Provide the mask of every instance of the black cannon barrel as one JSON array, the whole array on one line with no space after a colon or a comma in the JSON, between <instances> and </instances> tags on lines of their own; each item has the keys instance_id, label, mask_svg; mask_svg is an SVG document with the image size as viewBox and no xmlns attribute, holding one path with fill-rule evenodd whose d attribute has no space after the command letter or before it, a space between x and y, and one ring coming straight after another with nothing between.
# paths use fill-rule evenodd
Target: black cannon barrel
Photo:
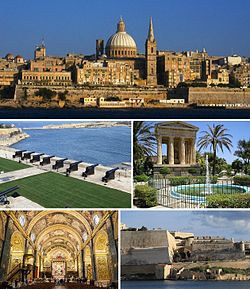
<instances>
[{"instance_id":1,"label":"black cannon barrel","mask_svg":"<svg viewBox=\"0 0 250 289\"><path fill-rule=\"evenodd\" d=\"M87 167L86 166L85 172L82 173L82 176L85 177L89 176L90 175L94 175L95 173L95 167L96 167L100 164L93 164L95 165L91 165Z\"/></svg>"},{"instance_id":2,"label":"black cannon barrel","mask_svg":"<svg viewBox=\"0 0 250 289\"><path fill-rule=\"evenodd\" d=\"M31 158L31 154L36 153L34 151L32 152L28 152L24 153L22 159L30 159Z\"/></svg>"},{"instance_id":3,"label":"black cannon barrel","mask_svg":"<svg viewBox=\"0 0 250 289\"><path fill-rule=\"evenodd\" d=\"M20 157L22 157L22 155L25 151L26 153L26 150L19 150L18 152L17 150L13 156L13 158Z\"/></svg>"},{"instance_id":4,"label":"black cannon barrel","mask_svg":"<svg viewBox=\"0 0 250 289\"><path fill-rule=\"evenodd\" d=\"M19 186L15 186L10 188L9 188L1 192L0 193L0 197L1 197L8 194L9 193L18 189L19 189Z\"/></svg>"},{"instance_id":5,"label":"black cannon barrel","mask_svg":"<svg viewBox=\"0 0 250 289\"><path fill-rule=\"evenodd\" d=\"M33 157L30 162L31 162L31 163L40 161L40 157L45 154L43 153L39 153L41 154L37 154L33 155Z\"/></svg>"},{"instance_id":6,"label":"black cannon barrel","mask_svg":"<svg viewBox=\"0 0 250 289\"><path fill-rule=\"evenodd\" d=\"M58 169L63 167L64 165L64 161L68 159L66 158L64 159L56 160L56 162L52 167L52 169Z\"/></svg>"},{"instance_id":7,"label":"black cannon barrel","mask_svg":"<svg viewBox=\"0 0 250 289\"><path fill-rule=\"evenodd\" d=\"M41 166L48 164L50 164L51 160L51 158L56 157L54 156L47 156L45 157L44 157L42 161L41 160L40 165L43 165Z\"/></svg>"},{"instance_id":8,"label":"black cannon barrel","mask_svg":"<svg viewBox=\"0 0 250 289\"><path fill-rule=\"evenodd\" d=\"M117 169L118 171L119 167L116 168L114 168L110 170L106 171L105 175L102 179L102 181L106 183L110 180L115 179L115 173Z\"/></svg>"}]
</instances>

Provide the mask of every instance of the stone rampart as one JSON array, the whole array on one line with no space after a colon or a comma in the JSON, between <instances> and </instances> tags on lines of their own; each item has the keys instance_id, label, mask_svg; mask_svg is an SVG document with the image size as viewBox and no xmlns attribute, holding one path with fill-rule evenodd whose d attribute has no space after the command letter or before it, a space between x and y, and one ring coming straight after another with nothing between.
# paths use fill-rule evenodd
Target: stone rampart
<instances>
[{"instance_id":1,"label":"stone rampart","mask_svg":"<svg viewBox=\"0 0 250 289\"><path fill-rule=\"evenodd\" d=\"M206 105L221 104L219 105L241 104L250 105L250 89L246 89L220 88L202 88L190 87L188 90L188 104Z\"/></svg>"}]
</instances>

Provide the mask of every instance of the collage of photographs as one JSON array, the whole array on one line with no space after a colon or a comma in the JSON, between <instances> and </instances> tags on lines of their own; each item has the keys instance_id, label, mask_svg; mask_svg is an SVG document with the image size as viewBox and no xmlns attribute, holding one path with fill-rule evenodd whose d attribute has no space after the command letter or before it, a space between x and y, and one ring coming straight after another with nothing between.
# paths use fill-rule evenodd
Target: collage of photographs
<instances>
[{"instance_id":1,"label":"collage of photographs","mask_svg":"<svg viewBox=\"0 0 250 289\"><path fill-rule=\"evenodd\" d=\"M1 0L0 5L0 232L0 289L250 289L250 63L249 19L250 0L208 0L171 1L163 0L44 0L40 2L32 0Z\"/></svg>"}]
</instances>

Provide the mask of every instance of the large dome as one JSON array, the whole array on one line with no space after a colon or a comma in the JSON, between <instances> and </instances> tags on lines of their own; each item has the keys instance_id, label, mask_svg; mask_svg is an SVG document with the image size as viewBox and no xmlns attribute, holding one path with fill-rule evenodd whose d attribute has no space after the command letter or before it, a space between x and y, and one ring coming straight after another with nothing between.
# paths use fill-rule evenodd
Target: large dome
<instances>
[{"instance_id":1,"label":"large dome","mask_svg":"<svg viewBox=\"0 0 250 289\"><path fill-rule=\"evenodd\" d=\"M125 30L125 24L124 22L121 18L117 26L117 32L111 36L107 42L106 47L106 52L107 56L112 57L135 57L137 53L137 48L136 44L134 40Z\"/></svg>"},{"instance_id":2,"label":"large dome","mask_svg":"<svg viewBox=\"0 0 250 289\"><path fill-rule=\"evenodd\" d=\"M125 32L118 32L116 33L110 37L107 43L106 47L118 47L135 48L136 50L136 44L134 40L130 35Z\"/></svg>"}]
</instances>

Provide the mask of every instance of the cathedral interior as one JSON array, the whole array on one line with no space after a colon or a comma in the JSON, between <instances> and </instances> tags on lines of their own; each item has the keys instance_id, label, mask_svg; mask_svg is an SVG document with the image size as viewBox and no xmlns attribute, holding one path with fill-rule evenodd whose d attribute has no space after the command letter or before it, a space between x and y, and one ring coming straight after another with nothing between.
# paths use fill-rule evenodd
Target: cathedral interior
<instances>
[{"instance_id":1,"label":"cathedral interior","mask_svg":"<svg viewBox=\"0 0 250 289\"><path fill-rule=\"evenodd\" d=\"M118 259L117 255L118 245L118 211L86 211L58 210L52 211L48 210L46 211L0 211L0 280L2 288L23 288L28 285L37 289L44 288L53 288L59 284L69 289L104 287L117 288L117 281Z\"/></svg>"}]
</instances>

